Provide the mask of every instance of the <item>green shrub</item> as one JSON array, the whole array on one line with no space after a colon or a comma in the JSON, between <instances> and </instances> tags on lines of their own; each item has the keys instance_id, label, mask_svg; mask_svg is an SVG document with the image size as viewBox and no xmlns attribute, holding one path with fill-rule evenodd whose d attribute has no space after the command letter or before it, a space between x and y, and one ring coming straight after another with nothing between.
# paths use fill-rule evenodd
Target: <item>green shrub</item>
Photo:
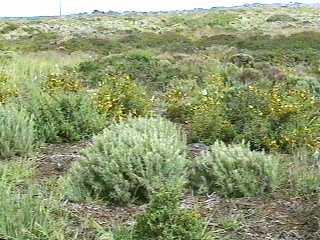
<instances>
[{"instance_id":1,"label":"green shrub","mask_svg":"<svg viewBox=\"0 0 320 240\"><path fill-rule=\"evenodd\" d=\"M29 168L31 164L19 163L8 163L0 166L0 207L3 211L0 211L0 238L5 239L24 240L28 239L37 240L61 240L68 239L65 234L65 225L62 219L57 215L58 203L51 197L46 196L42 193L34 188L35 187L26 186L22 189L22 184L30 183L29 179L32 174Z\"/></svg>"},{"instance_id":2,"label":"green shrub","mask_svg":"<svg viewBox=\"0 0 320 240\"><path fill-rule=\"evenodd\" d=\"M14 22L6 22L4 26L0 29L0 33L2 34L6 34L16 30L20 27L19 24L18 24Z\"/></svg>"},{"instance_id":3,"label":"green shrub","mask_svg":"<svg viewBox=\"0 0 320 240\"><path fill-rule=\"evenodd\" d=\"M265 20L268 22L295 22L298 20L294 18L289 15L285 14L275 14L270 16Z\"/></svg>"},{"instance_id":4,"label":"green shrub","mask_svg":"<svg viewBox=\"0 0 320 240\"><path fill-rule=\"evenodd\" d=\"M42 89L50 93L61 92L80 92L84 88L79 80L75 79L75 76L68 72L63 72L65 73L57 74L50 74L45 80L42 84Z\"/></svg>"},{"instance_id":5,"label":"green shrub","mask_svg":"<svg viewBox=\"0 0 320 240\"><path fill-rule=\"evenodd\" d=\"M74 166L66 180L66 189L68 197L75 200L84 200L91 197L104 199L110 202L124 204L129 202L142 201L148 201L152 193L158 190L163 184L175 183L183 180L186 162L185 155L185 142L179 131L174 124L162 119L145 119L130 119L124 123L114 124L105 130L103 134L96 137L92 146L84 152L85 159Z\"/></svg>"},{"instance_id":6,"label":"green shrub","mask_svg":"<svg viewBox=\"0 0 320 240\"><path fill-rule=\"evenodd\" d=\"M227 101L227 113L229 121L233 125L235 133L235 141L240 142L243 140L250 143L251 148L256 150L277 151L288 153L300 147L306 147L310 149L317 149L317 140L319 121L315 99L312 93L306 89L301 89L295 86L281 83L273 86L266 86L259 84L255 84L248 86L239 88L235 88L229 94Z\"/></svg>"},{"instance_id":7,"label":"green shrub","mask_svg":"<svg viewBox=\"0 0 320 240\"><path fill-rule=\"evenodd\" d=\"M4 103L8 102L11 97L14 97L18 95L17 89L12 85L10 85L10 77L6 74L0 71L0 104L4 104Z\"/></svg>"},{"instance_id":8,"label":"green shrub","mask_svg":"<svg viewBox=\"0 0 320 240\"><path fill-rule=\"evenodd\" d=\"M319 197L320 189L320 178L319 165L320 155L318 150L313 156L309 153L304 150L300 149L297 153L287 159L286 160L287 164L286 166L285 177L288 184L289 191L288 192L290 195L303 197L306 198Z\"/></svg>"},{"instance_id":9,"label":"green shrub","mask_svg":"<svg viewBox=\"0 0 320 240\"><path fill-rule=\"evenodd\" d=\"M40 93L35 95L25 103L29 112L34 115L35 126L38 138L48 143L57 142L67 142L76 141L87 138L97 133L106 126L105 117L99 113L91 98L82 93L76 94L66 94L62 93L58 94L48 95L44 93Z\"/></svg>"},{"instance_id":10,"label":"green shrub","mask_svg":"<svg viewBox=\"0 0 320 240\"><path fill-rule=\"evenodd\" d=\"M106 77L102 86L98 91L95 97L95 101L100 112L106 115L107 119L120 120L129 116L144 116L148 114L151 109L150 99L147 94L144 88L135 82L133 79L126 75L118 75L114 76L110 76Z\"/></svg>"},{"instance_id":11,"label":"green shrub","mask_svg":"<svg viewBox=\"0 0 320 240\"><path fill-rule=\"evenodd\" d=\"M169 189L163 190L155 195L146 213L138 217L136 224L133 227L133 239L136 240L164 239L191 240L202 240L209 239L206 230L206 226L198 213L190 210L182 209L180 205L182 196L181 190L175 188Z\"/></svg>"},{"instance_id":12,"label":"green shrub","mask_svg":"<svg viewBox=\"0 0 320 240\"><path fill-rule=\"evenodd\" d=\"M161 59L151 52L144 50L133 50L125 54L115 54L107 57L84 62L78 65L77 70L85 81L91 86L96 86L102 83L106 74L119 76L123 75L127 75L152 89L162 89L165 87L180 74L179 68L170 61Z\"/></svg>"},{"instance_id":13,"label":"green shrub","mask_svg":"<svg viewBox=\"0 0 320 240\"><path fill-rule=\"evenodd\" d=\"M7 105L9 106L0 105L0 158L5 158L12 157L18 155L23 155L28 154L32 151L35 138L34 133L34 123L33 118L29 116L25 110L19 109L15 106Z\"/></svg>"},{"instance_id":14,"label":"green shrub","mask_svg":"<svg viewBox=\"0 0 320 240\"><path fill-rule=\"evenodd\" d=\"M233 145L227 146L223 143L216 142L213 146L211 146L210 152L197 158L190 169L190 183L197 191L209 193L217 192L224 196L231 197L244 197L257 196L271 192L276 189L276 188L279 183L279 161L273 156L260 152L251 151L247 146L241 145Z\"/></svg>"},{"instance_id":15,"label":"green shrub","mask_svg":"<svg viewBox=\"0 0 320 240\"><path fill-rule=\"evenodd\" d=\"M231 141L229 140L233 138L233 131L232 126L227 118L226 113L227 113L226 108L225 96L230 91L230 87L222 76L213 76L206 80L201 87L197 86L184 92L178 89L174 89L168 93L166 97L168 118L181 123L190 123L192 128L191 137L191 141L200 141L211 144L217 140Z\"/></svg>"}]
</instances>

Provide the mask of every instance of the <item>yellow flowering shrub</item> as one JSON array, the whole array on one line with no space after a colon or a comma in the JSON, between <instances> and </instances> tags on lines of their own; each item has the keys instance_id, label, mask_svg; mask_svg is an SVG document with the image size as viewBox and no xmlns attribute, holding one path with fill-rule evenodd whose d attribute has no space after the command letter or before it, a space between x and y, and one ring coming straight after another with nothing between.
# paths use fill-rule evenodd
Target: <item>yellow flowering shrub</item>
<instances>
[{"instance_id":1,"label":"yellow flowering shrub","mask_svg":"<svg viewBox=\"0 0 320 240\"><path fill-rule=\"evenodd\" d=\"M9 81L9 76L4 73L1 73L0 71L0 104L3 104L7 102L9 98L13 97L18 95L18 91L17 90L14 86L10 86Z\"/></svg>"},{"instance_id":2,"label":"yellow flowering shrub","mask_svg":"<svg viewBox=\"0 0 320 240\"><path fill-rule=\"evenodd\" d=\"M152 105L151 101L144 88L136 83L136 81L127 75L119 75L113 76L107 75L104 80L102 85L99 89L95 96L95 101L100 112L106 115L110 119L118 121L130 115L133 116L142 116L146 115L150 112Z\"/></svg>"},{"instance_id":3,"label":"yellow flowering shrub","mask_svg":"<svg viewBox=\"0 0 320 240\"><path fill-rule=\"evenodd\" d=\"M229 118L234 126L237 134L236 139L239 141L243 139L249 142L254 149L273 151L290 152L299 147L317 148L317 136L319 136L319 120L316 114L317 110L315 99L311 92L307 90L298 89L294 87L283 84L278 84L268 88L255 85L248 86L242 89L238 89L233 93L229 103Z\"/></svg>"},{"instance_id":4,"label":"yellow flowering shrub","mask_svg":"<svg viewBox=\"0 0 320 240\"><path fill-rule=\"evenodd\" d=\"M56 74L52 74L48 75L47 79L43 82L42 87L45 91L53 93L56 92L60 91L69 92L78 92L84 89L84 87L81 82L77 79L75 79L75 75L71 74L73 73L63 72L65 73Z\"/></svg>"},{"instance_id":5,"label":"yellow flowering shrub","mask_svg":"<svg viewBox=\"0 0 320 240\"><path fill-rule=\"evenodd\" d=\"M290 152L299 147L306 147L313 150L320 147L317 139L320 135L320 121L316 104L316 100L312 92L304 88L299 88L284 82L273 85L258 82L251 85L232 85L220 76L214 76L209 79L201 86L194 87L190 90L175 89L170 91L166 98L167 106L167 113L170 119L190 125L191 133L191 141L203 142L208 144L212 144L217 140L221 140L228 143L245 141L249 143L252 149L260 150L286 152Z\"/></svg>"},{"instance_id":6,"label":"yellow flowering shrub","mask_svg":"<svg viewBox=\"0 0 320 240\"><path fill-rule=\"evenodd\" d=\"M187 123L190 124L192 128L192 132L191 136L193 141L202 141L208 143L214 142L218 139L228 141L233 135L232 127L225 114L226 110L225 98L231 87L226 83L224 78L218 75L214 75L207 79L202 87L195 87L189 91L185 91L174 89L169 92L166 97L167 105L167 113L170 119L183 123Z\"/></svg>"}]
</instances>

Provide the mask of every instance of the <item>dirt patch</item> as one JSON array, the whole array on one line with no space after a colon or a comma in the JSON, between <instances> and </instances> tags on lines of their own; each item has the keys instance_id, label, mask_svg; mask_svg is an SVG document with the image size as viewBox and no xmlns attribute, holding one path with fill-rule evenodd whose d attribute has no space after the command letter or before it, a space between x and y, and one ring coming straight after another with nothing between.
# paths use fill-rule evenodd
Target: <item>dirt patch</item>
<instances>
[{"instance_id":1,"label":"dirt patch","mask_svg":"<svg viewBox=\"0 0 320 240\"><path fill-rule=\"evenodd\" d=\"M206 197L197 197L189 195L183 200L182 207L190 209L197 209L208 222L208 228L214 232L220 239L237 240L320 240L319 221L319 216L320 212L318 204L313 202L300 199L268 199L246 198L231 200L223 199L214 195ZM82 219L84 218L93 220L106 228L122 225L134 225L135 217L146 210L146 205L141 206L119 207L110 207L97 204L83 204L67 203L66 207L72 214L75 218Z\"/></svg>"},{"instance_id":2,"label":"dirt patch","mask_svg":"<svg viewBox=\"0 0 320 240\"><path fill-rule=\"evenodd\" d=\"M39 180L46 180L50 178L58 177L66 173L70 168L73 163L81 159L81 154L80 156L81 151L90 145L90 141L86 141L77 143L69 144L50 144L45 146L41 148L37 157L37 164L38 176Z\"/></svg>"}]
</instances>

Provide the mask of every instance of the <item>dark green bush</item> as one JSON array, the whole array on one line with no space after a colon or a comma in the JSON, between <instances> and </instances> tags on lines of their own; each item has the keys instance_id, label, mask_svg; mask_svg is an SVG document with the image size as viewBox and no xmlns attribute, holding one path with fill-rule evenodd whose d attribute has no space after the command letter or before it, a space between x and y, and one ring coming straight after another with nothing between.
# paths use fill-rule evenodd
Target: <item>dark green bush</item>
<instances>
[{"instance_id":1,"label":"dark green bush","mask_svg":"<svg viewBox=\"0 0 320 240\"><path fill-rule=\"evenodd\" d=\"M146 213L138 217L137 221L133 228L133 240L144 240L157 239L166 240L170 239L185 240L202 240L209 239L206 230L206 225L202 220L200 214L190 210L183 209L180 207L182 195L180 189L172 188L166 188L154 196L150 205Z\"/></svg>"},{"instance_id":2,"label":"dark green bush","mask_svg":"<svg viewBox=\"0 0 320 240\"><path fill-rule=\"evenodd\" d=\"M73 94L58 93L53 95L48 95L44 93L35 94L31 99L30 99L24 103L27 109L34 117L36 132L39 139L49 143L56 142L67 142L76 141L87 138L100 131L106 126L105 117L99 113L97 108L90 97L84 95L83 93Z\"/></svg>"},{"instance_id":3,"label":"dark green bush","mask_svg":"<svg viewBox=\"0 0 320 240\"><path fill-rule=\"evenodd\" d=\"M275 14L270 16L265 20L268 22L294 22L298 20L293 17L289 15L285 14Z\"/></svg>"},{"instance_id":4,"label":"dark green bush","mask_svg":"<svg viewBox=\"0 0 320 240\"><path fill-rule=\"evenodd\" d=\"M105 58L89 61L82 63L78 66L78 71L80 75L89 85L94 87L102 83L106 74L113 75L127 75L141 83L152 89L162 89L177 78L181 74L181 70L174 64L167 60L163 60L153 54L152 52L139 50L135 50L125 54L119 54L111 55Z\"/></svg>"}]
</instances>

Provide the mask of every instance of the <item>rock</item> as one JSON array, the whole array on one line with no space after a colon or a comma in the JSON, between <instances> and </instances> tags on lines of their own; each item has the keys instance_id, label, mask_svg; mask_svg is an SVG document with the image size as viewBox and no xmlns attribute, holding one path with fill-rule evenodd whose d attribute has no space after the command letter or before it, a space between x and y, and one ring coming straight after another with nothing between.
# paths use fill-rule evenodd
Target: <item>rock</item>
<instances>
[{"instance_id":1,"label":"rock","mask_svg":"<svg viewBox=\"0 0 320 240\"><path fill-rule=\"evenodd\" d=\"M68 169L71 162L78 161L82 158L81 157L80 155L76 155L70 154L72 155L54 155L50 157L50 161L54 164L55 169L62 172Z\"/></svg>"},{"instance_id":2,"label":"rock","mask_svg":"<svg viewBox=\"0 0 320 240\"><path fill-rule=\"evenodd\" d=\"M188 145L188 149L191 153L193 157L195 157L200 156L200 155L209 151L209 147L206 145L202 143L193 143Z\"/></svg>"},{"instance_id":3,"label":"rock","mask_svg":"<svg viewBox=\"0 0 320 240\"><path fill-rule=\"evenodd\" d=\"M231 62L239 67L252 67L254 63L254 58L251 56L247 54L239 53L240 54L236 54L230 57L230 60Z\"/></svg>"}]
</instances>

